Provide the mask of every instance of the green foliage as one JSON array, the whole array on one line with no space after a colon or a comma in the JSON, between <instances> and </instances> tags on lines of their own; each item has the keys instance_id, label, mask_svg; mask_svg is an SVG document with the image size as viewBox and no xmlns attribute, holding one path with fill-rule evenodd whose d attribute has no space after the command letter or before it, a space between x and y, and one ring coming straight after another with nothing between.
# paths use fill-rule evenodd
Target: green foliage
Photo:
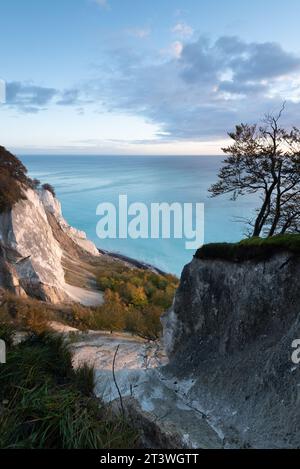
<instances>
[{"instance_id":1,"label":"green foliage","mask_svg":"<svg viewBox=\"0 0 300 469\"><path fill-rule=\"evenodd\" d=\"M121 301L127 305L131 304L138 307L142 307L147 304L151 304L161 306L161 300L158 294L165 296L165 304L169 306L173 299L174 292L178 284L178 280L175 276L169 275L160 275L147 270L131 269L124 269L120 271L105 272L105 274L99 274L97 278L98 279L99 287L103 290L110 289L111 291L116 292L120 295Z\"/></svg>"},{"instance_id":2,"label":"green foliage","mask_svg":"<svg viewBox=\"0 0 300 469\"><path fill-rule=\"evenodd\" d=\"M27 169L17 157L8 151L2 146L0 146L0 213L9 210L19 201L25 198L23 188L28 188L37 189L40 185L40 181L36 179L30 179L27 175ZM55 197L55 189L49 184L44 184L43 188L50 191Z\"/></svg>"},{"instance_id":3,"label":"green foliage","mask_svg":"<svg viewBox=\"0 0 300 469\"><path fill-rule=\"evenodd\" d=\"M24 197L22 193L21 187L16 180L11 177L8 171L4 170L5 169L0 168L0 213L11 209L13 205Z\"/></svg>"},{"instance_id":4,"label":"green foliage","mask_svg":"<svg viewBox=\"0 0 300 469\"><path fill-rule=\"evenodd\" d=\"M28 390L47 383L51 384L54 379L58 381L63 379L69 373L71 360L71 356L66 344L61 337L47 334L43 334L39 336L32 334L23 342L17 346L12 348L7 357L7 362L4 366L0 368L0 387L3 398L15 400L22 394L22 386Z\"/></svg>"},{"instance_id":5,"label":"green foliage","mask_svg":"<svg viewBox=\"0 0 300 469\"><path fill-rule=\"evenodd\" d=\"M44 303L40 302L40 301L28 298L20 298L6 291L2 298L0 306L0 321L6 323L10 322L14 324L14 326L20 329L37 332L41 332L47 330L47 323L51 318L53 314L50 307Z\"/></svg>"},{"instance_id":6,"label":"green foliage","mask_svg":"<svg viewBox=\"0 0 300 469\"><path fill-rule=\"evenodd\" d=\"M41 183L40 180L39 180L35 178L31 180L31 184L32 188L36 190L37 189L39 189Z\"/></svg>"},{"instance_id":7,"label":"green foliage","mask_svg":"<svg viewBox=\"0 0 300 469\"><path fill-rule=\"evenodd\" d=\"M178 280L175 276L169 275L160 275L147 270L123 268L117 270L107 271L98 275L98 279L99 287L105 291L105 304L97 308L93 319L94 321L93 328L99 329L124 330L152 340L158 339L161 331L160 317L164 310L170 307L172 303L175 291L178 285Z\"/></svg>"},{"instance_id":8,"label":"green foliage","mask_svg":"<svg viewBox=\"0 0 300 469\"><path fill-rule=\"evenodd\" d=\"M0 367L0 420L0 448L63 448L67 449L94 448L125 448L134 447L136 436L124 420L113 417L107 409L99 406L100 402L92 396L93 382L93 370L86 365L76 370L72 370L71 356L67 344L63 338L50 334L32 335L22 343L13 347L7 354L7 364Z\"/></svg>"},{"instance_id":9,"label":"green foliage","mask_svg":"<svg viewBox=\"0 0 300 469\"><path fill-rule=\"evenodd\" d=\"M6 150L4 147L0 146L0 213L10 209L18 201L23 198L21 185L27 185L30 180L26 174L27 170L18 158Z\"/></svg>"},{"instance_id":10,"label":"green foliage","mask_svg":"<svg viewBox=\"0 0 300 469\"><path fill-rule=\"evenodd\" d=\"M90 396L93 394L94 386L94 372L95 374L94 368L90 366L85 363L81 364L77 369L73 370L73 374L72 378L75 385L80 391L80 392L86 396Z\"/></svg>"},{"instance_id":11,"label":"green foliage","mask_svg":"<svg viewBox=\"0 0 300 469\"><path fill-rule=\"evenodd\" d=\"M10 347L13 345L14 331L13 327L11 325L4 322L0 322L0 339L4 341L6 344L6 346Z\"/></svg>"},{"instance_id":12,"label":"green foliage","mask_svg":"<svg viewBox=\"0 0 300 469\"><path fill-rule=\"evenodd\" d=\"M0 146L0 164L1 172L5 170L10 176L12 178L22 183L27 184L29 180L27 176L27 169L16 156L12 154L8 151L2 146Z\"/></svg>"},{"instance_id":13,"label":"green foliage","mask_svg":"<svg viewBox=\"0 0 300 469\"><path fill-rule=\"evenodd\" d=\"M300 130L295 127L287 130L279 125L285 107L285 103L277 115L266 115L261 126L245 124L237 125L234 132L228 133L233 142L222 151L227 155L219 172L217 182L210 187L209 191L212 197L228 194L232 194L232 201L247 194L256 194L260 203L257 208L255 216L247 221L250 229L249 233L254 237L263 236L271 237L277 234L300 233Z\"/></svg>"},{"instance_id":14,"label":"green foliage","mask_svg":"<svg viewBox=\"0 0 300 469\"><path fill-rule=\"evenodd\" d=\"M54 197L56 197L55 191L54 187L50 184L48 183L46 183L42 185L42 188L45 190L49 191L53 196Z\"/></svg>"},{"instance_id":15,"label":"green foliage","mask_svg":"<svg viewBox=\"0 0 300 469\"><path fill-rule=\"evenodd\" d=\"M171 275L159 275L148 271L127 268L118 263L107 267L104 274L98 272L98 280L100 288L104 291L104 304L95 308L91 308L78 304L55 306L31 298L21 298L7 292L2 297L0 308L0 322L11 323L17 329L39 333L49 330L49 322L56 321L66 324L84 331L90 329L97 330L126 331L154 341L159 337L161 330L160 315L171 306L178 283L178 279Z\"/></svg>"},{"instance_id":16,"label":"green foliage","mask_svg":"<svg viewBox=\"0 0 300 469\"><path fill-rule=\"evenodd\" d=\"M118 331L126 331L151 340L156 340L159 336L161 332L160 316L165 310L171 306L178 283L178 279L172 275L159 275L148 270L136 269L131 269L119 263L115 263L105 268L105 273L99 272L97 276L99 286L104 293L104 304L95 308L88 308L78 305L72 305L72 316L71 325L83 330L88 329Z\"/></svg>"},{"instance_id":17,"label":"green foliage","mask_svg":"<svg viewBox=\"0 0 300 469\"><path fill-rule=\"evenodd\" d=\"M287 234L285 235L279 235L267 238L263 238L255 237L243 240L238 243L214 243L205 245L196 252L195 257L199 259L219 259L237 262L254 259L263 260L267 259L279 252L285 251L289 251L300 255L300 235L296 234Z\"/></svg>"}]
</instances>

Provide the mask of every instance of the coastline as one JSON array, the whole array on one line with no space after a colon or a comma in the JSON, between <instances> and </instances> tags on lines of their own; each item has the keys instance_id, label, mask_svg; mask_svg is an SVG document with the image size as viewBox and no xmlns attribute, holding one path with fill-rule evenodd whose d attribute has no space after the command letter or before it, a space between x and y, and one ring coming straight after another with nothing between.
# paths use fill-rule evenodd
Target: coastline
<instances>
[{"instance_id":1,"label":"coastline","mask_svg":"<svg viewBox=\"0 0 300 469\"><path fill-rule=\"evenodd\" d=\"M150 270L155 273L162 275L167 275L167 272L164 271L153 265L130 257L123 254L104 250L104 249L97 248L100 254L109 256L110 258L120 260L125 262L137 268L145 270Z\"/></svg>"}]
</instances>

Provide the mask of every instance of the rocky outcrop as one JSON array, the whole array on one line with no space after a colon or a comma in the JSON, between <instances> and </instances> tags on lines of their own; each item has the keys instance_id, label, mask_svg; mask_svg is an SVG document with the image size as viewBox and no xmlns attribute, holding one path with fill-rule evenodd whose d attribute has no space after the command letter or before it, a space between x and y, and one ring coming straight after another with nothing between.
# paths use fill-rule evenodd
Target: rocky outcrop
<instances>
[{"instance_id":1,"label":"rocky outcrop","mask_svg":"<svg viewBox=\"0 0 300 469\"><path fill-rule=\"evenodd\" d=\"M18 294L26 294L47 301L56 303L74 299L69 293L68 286L65 281L65 274L63 266L64 247L60 245L49 221L49 216L53 216L56 220L60 230L65 233L69 240L89 255L98 256L99 254L94 244L86 239L86 234L69 226L62 216L60 204L48 190L36 191L28 187L24 192L24 198L18 201L11 210L0 213L0 286L8 288Z\"/></svg>"},{"instance_id":2,"label":"rocky outcrop","mask_svg":"<svg viewBox=\"0 0 300 469\"><path fill-rule=\"evenodd\" d=\"M231 262L213 259L202 260L194 258L192 262L184 268L173 306L163 318L165 343L170 363L164 372L177 380L178 386L188 378L194 382L186 392L186 399L196 408L204 413L224 437L224 447L300 447L300 367L292 363L292 342L300 337L300 292L298 282L300 271L300 258L288 252L281 252L264 261Z\"/></svg>"}]
</instances>

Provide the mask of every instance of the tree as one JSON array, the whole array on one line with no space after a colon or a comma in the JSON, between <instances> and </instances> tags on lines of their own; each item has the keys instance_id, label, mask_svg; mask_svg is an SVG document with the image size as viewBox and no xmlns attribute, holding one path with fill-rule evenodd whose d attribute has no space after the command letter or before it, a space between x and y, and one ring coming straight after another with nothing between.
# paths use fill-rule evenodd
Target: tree
<instances>
[{"instance_id":1,"label":"tree","mask_svg":"<svg viewBox=\"0 0 300 469\"><path fill-rule=\"evenodd\" d=\"M0 173L4 172L14 179L24 184L28 184L29 180L27 176L27 169L17 157L8 151L2 146L0 146Z\"/></svg>"},{"instance_id":2,"label":"tree","mask_svg":"<svg viewBox=\"0 0 300 469\"><path fill-rule=\"evenodd\" d=\"M0 213L6 210L10 210L17 201L26 198L24 190L30 188L35 190L40 187L40 181L37 179L32 179L27 176L27 169L19 159L2 146L0 146ZM43 184L43 189L50 191L55 198L55 189L49 184Z\"/></svg>"},{"instance_id":3,"label":"tree","mask_svg":"<svg viewBox=\"0 0 300 469\"><path fill-rule=\"evenodd\" d=\"M33 180L32 178L31 185L34 190L40 189L39 188L41 184L40 180L39 180L35 178Z\"/></svg>"},{"instance_id":4,"label":"tree","mask_svg":"<svg viewBox=\"0 0 300 469\"><path fill-rule=\"evenodd\" d=\"M223 149L224 154L228 155L218 175L218 181L209 188L212 197L232 193L232 200L236 200L240 196L247 194L259 193L261 204L256 211L256 216L254 220L247 220L251 227L251 236L258 236L264 234L268 237L276 234L290 232L299 232L300 228L300 132L296 127L288 131L278 125L284 109L284 105L277 116L267 115L264 120L262 126L243 124L236 126L235 132L229 133L229 137L233 140L233 144Z\"/></svg>"},{"instance_id":5,"label":"tree","mask_svg":"<svg viewBox=\"0 0 300 469\"><path fill-rule=\"evenodd\" d=\"M54 197L56 197L55 191L54 187L50 184L48 183L46 183L42 185L42 188L45 190L49 191L53 196Z\"/></svg>"},{"instance_id":6,"label":"tree","mask_svg":"<svg viewBox=\"0 0 300 469\"><path fill-rule=\"evenodd\" d=\"M18 158L5 149L4 147L0 146L0 212L11 209L14 204L24 197L22 186L29 186L30 180L27 176L27 170Z\"/></svg>"}]
</instances>

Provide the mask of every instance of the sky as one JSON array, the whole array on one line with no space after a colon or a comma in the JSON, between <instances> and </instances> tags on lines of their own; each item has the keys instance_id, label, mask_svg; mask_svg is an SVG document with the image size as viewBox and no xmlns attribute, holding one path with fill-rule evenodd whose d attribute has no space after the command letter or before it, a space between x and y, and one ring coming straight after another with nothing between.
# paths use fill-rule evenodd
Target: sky
<instances>
[{"instance_id":1,"label":"sky","mask_svg":"<svg viewBox=\"0 0 300 469\"><path fill-rule=\"evenodd\" d=\"M184 155L219 154L227 141L227 134L240 122L257 122L267 113L276 113L286 100L284 124L300 126L300 4L298 0L146 0L0 0L1 33L0 46L0 78L6 83L6 102L0 105L0 144L20 154L48 153L69 154L157 154L180 154Z\"/></svg>"}]
</instances>

